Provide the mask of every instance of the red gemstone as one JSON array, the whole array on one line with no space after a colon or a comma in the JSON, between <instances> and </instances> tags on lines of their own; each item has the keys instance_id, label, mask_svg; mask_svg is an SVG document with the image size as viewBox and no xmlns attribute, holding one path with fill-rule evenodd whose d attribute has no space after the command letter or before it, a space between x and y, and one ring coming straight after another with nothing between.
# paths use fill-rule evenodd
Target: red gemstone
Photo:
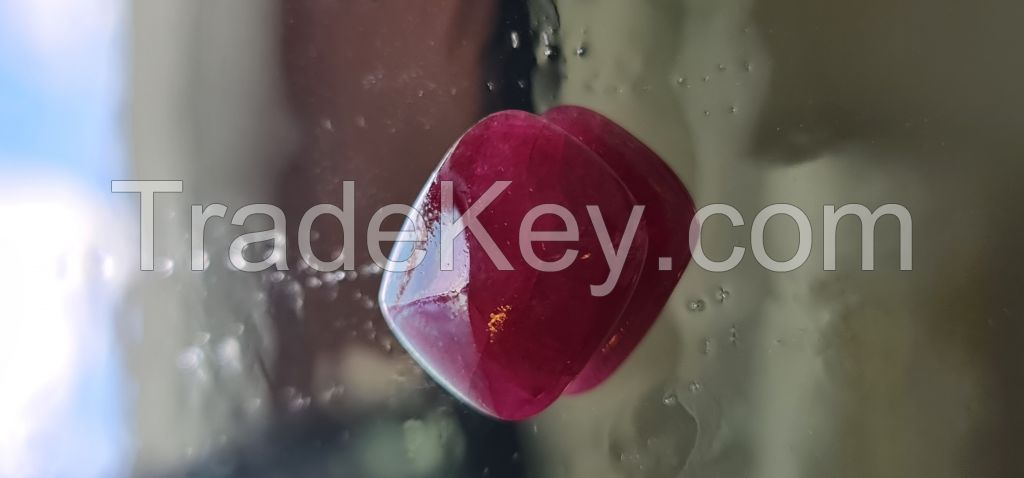
<instances>
[{"instance_id":1,"label":"red gemstone","mask_svg":"<svg viewBox=\"0 0 1024 478\"><path fill-rule=\"evenodd\" d=\"M566 393L581 393L596 387L615 371L639 343L656 320L682 275L691 258L688 242L689 226L695 214L694 201L675 173L661 158L627 131L608 119L591 110L574 106L560 106L549 111L543 116L576 138L603 159L626 185L639 204L645 206L644 216L649 238L645 265L635 292L618 325L587 365L568 388Z\"/></svg>"},{"instance_id":2,"label":"red gemstone","mask_svg":"<svg viewBox=\"0 0 1024 478\"><path fill-rule=\"evenodd\" d=\"M542 411L568 388L579 392L602 381L622 362L653 322L688 261L686 233L693 206L676 178L661 161L634 138L599 115L582 109L557 108L547 118L516 111L500 112L481 121L460 138L413 205L426 219L420 230L410 221L390 257L398 262L422 249L424 261L407 272L386 272L381 291L381 305L387 321L403 345L436 380L461 399L485 413L507 420L525 419ZM549 237L521 245L520 231L534 207L557 204L579 229L578 237ZM443 229L460 215L478 222L453 238L451 270L442 270ZM556 233L572 229L563 216L533 213L532 231ZM650 245L679 262L672 271L658 273ZM535 267L537 259L550 265L562 259L561 266L542 272ZM643 220L636 224L634 206L647 202ZM618 251L624 259L618 268L606 255ZM609 282L609 289L598 294L594 287ZM683 225L661 224L672 217ZM681 192L682 199L659 196ZM666 175L676 182L650 176Z\"/></svg>"}]
</instances>

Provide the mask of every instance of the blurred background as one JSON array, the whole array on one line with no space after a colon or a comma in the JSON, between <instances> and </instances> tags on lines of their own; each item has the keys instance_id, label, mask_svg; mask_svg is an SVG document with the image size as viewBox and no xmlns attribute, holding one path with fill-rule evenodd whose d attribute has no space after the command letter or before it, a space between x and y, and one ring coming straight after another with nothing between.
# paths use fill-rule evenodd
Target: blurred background
<instances>
[{"instance_id":1,"label":"blurred background","mask_svg":"<svg viewBox=\"0 0 1024 478\"><path fill-rule=\"evenodd\" d=\"M1014 477L1024 475L1024 460L1017 451L1024 437L1021 300L1021 200L1024 57L1018 54L1024 5L1013 1L611 0L0 0L0 249L7 264L0 276L0 466L2 477L846 477ZM232 269L227 253L232 238L267 225L210 220L201 265L190 258L192 205L225 204L229 214L253 202L280 205L288 219L287 237L294 238L302 212L317 203L341 204L341 182L356 181L356 230L364 230L372 211L390 203L410 203L445 152L464 130L490 112L512 108L540 112L561 103L589 106L628 128L672 165L700 204L730 203L749 220L765 205L789 202L808 212L816 240L809 263L790 273L770 273L749 259L738 270L712 274L691 265L657 325L619 372L592 393L562 399L537 419L517 424L494 421L468 409L431 381L397 344L377 310L380 270L356 247L357 271L339 274L306 270L290 240L287 272L243 273ZM861 271L861 229L853 220L839 226L838 271L822 270L822 206L904 204L913 215L913 271L899 271L898 223L886 217L875 228L876 271ZM183 193L156 195L154 271L140 271L140 197L111 193L111 180L181 180ZM705 253L720 260L735 246L750 247L750 223L735 228L719 217L703 227ZM784 220L768 225L768 252L778 259L794 254L797 230ZM318 256L338 253L343 239L337 223L318 221L311 236Z\"/></svg>"}]
</instances>

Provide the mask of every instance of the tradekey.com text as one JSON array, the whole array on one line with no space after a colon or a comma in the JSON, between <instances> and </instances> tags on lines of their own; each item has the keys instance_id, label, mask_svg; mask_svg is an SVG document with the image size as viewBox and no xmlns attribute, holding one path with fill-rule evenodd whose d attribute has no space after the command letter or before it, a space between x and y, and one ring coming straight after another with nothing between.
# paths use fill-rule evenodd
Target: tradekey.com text
<instances>
[{"instance_id":1,"label":"tradekey.com text","mask_svg":"<svg viewBox=\"0 0 1024 478\"><path fill-rule=\"evenodd\" d=\"M498 270L513 270L513 265L478 218L509 185L509 181L496 181L478 200L462 212L455 206L450 182L441 182L440 210L427 221L424 212L406 205L394 204L382 207L371 216L365 236L367 251L375 264L386 271L403 272L421 266L427 253L425 230L439 230L440 243L435 248L441 257L435 262L444 271L453 271L457 238L467 232L475 239ZM580 221L587 221L590 227L583 228L596 234L603 258L609 266L609 279L604 285L614 284L625 263L630 246L643 219L644 205L635 205L617 242L607 230L605 218L599 206L587 205L585 217L576 217L566 208L557 204L539 204L526 213L518 229L518 248L524 263L541 272L563 271L576 261L581 252L571 247L580 237ZM301 260L318 272L350 271L355 269L355 182L343 182L341 206L321 203L308 209L300 219L297 237ZM751 224L750 246L757 263L771 272L788 272L800 267L810 258L813 238L811 223L806 212L790 204L773 204L760 210ZM899 223L899 270L912 270L912 218L907 208L897 204L886 204L873 209L857 203L840 206L826 205L822 209L824 270L836 270L836 231L841 218L853 216L861 221L862 270L874 270L875 223L884 216L893 216ZM230 218L230 224L242 227L251 216L264 216L270 219L273 228L237 235L230 244L228 254L231 265L239 271L258 272L270 269L287 270L286 243L286 218L281 208L270 204L251 204L238 208ZM176 180L125 180L111 182L111 192L138 194L140 199L140 261L143 272L154 270L154 208L160 194L176 194L184 192L184 182ZM746 254L746 247L734 246L729 256L723 260L708 258L701 245L703 224L714 216L724 216L735 228L746 224L738 209L726 204L709 204L698 209L690 224L688 241L694 264L710 272L726 272L739 266ZM206 266L205 228L211 220L228 218L228 206L216 204L191 206L190 255L192 271L203 271ZM788 216L795 224L799 233L796 250L792 257L781 261L771 257L765 248L765 228L775 216ZM313 224L317 219L339 221L344 237L341 251L330 258L320 258L313 253L310 236ZM565 243L564 253L557 259L538 257L534 245L539 243ZM407 257L389 257L383 250L384 243L413 242ZM535 230L539 218L549 215L559 218L561 230ZM381 231L384 221L395 215L406 218L401 231ZM258 261L247 255L249 245L273 243ZM672 264L663 259L657 266L662 270L671 270ZM611 288L595 286L593 292L597 295ZM510 238L498 238L505 244Z\"/></svg>"}]
</instances>

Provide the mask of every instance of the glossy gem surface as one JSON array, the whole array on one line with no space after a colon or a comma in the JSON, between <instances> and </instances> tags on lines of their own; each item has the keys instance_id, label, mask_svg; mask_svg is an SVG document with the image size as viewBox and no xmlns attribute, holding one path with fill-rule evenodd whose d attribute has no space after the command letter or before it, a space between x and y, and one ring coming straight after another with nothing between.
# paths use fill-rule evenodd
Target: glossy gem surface
<instances>
[{"instance_id":1,"label":"glossy gem surface","mask_svg":"<svg viewBox=\"0 0 1024 478\"><path fill-rule=\"evenodd\" d=\"M539 413L568 389L582 391L595 385L613 372L650 326L685 266L684 260L675 271L650 274L651 243L660 251L683 257L672 240L686 248L686 235L674 238L650 237L651 224L646 215L628 228L639 198L656 198L659 184L651 185L645 175L671 173L662 162L623 130L600 126L609 120L585 109L554 109L551 118L515 111L500 112L482 120L459 139L412 206L423 215L422 225L409 220L390 258L397 262L421 253L423 260L414 269L385 273L380 302L389 325L410 354L445 388L482 412L507 420L524 419ZM445 228L461 216L479 223L449 238L452 262L446 265L442 253ZM523 245L521 231L525 224L530 231L555 233ZM555 270L540 270L526 256L551 264L563 260ZM556 204L561 213L535 214L535 207ZM562 232L572 229L566 220L574 222L579 236L567 238ZM607 293L595 294L594 285L612 284ZM621 269L607 255L622 253ZM664 235L666 228L656 223L653 230ZM663 211L655 215L659 224L669 212ZM653 291L639 294L638 284ZM635 304L636 297L651 304ZM630 166L639 157L642 164Z\"/></svg>"},{"instance_id":2,"label":"glossy gem surface","mask_svg":"<svg viewBox=\"0 0 1024 478\"><path fill-rule=\"evenodd\" d=\"M645 207L644 216L649 238L645 265L633 297L616 327L567 390L568 393L581 393L596 387L615 371L636 347L657 319L691 259L688 237L690 223L695 214L695 205L689 193L669 166L655 153L623 128L595 112L577 106L561 106L548 111L544 117L563 129L601 157L626 185L638 203Z\"/></svg>"}]
</instances>

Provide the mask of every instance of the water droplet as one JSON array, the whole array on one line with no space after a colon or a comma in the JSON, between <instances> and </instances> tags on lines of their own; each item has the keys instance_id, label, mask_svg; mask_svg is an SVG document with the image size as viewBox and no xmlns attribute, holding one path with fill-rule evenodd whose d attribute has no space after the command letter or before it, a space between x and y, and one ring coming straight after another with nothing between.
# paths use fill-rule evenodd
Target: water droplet
<instances>
[{"instance_id":1,"label":"water droplet","mask_svg":"<svg viewBox=\"0 0 1024 478\"><path fill-rule=\"evenodd\" d=\"M376 307L376 304L374 300L367 296L363 296L361 300L361 305L366 309L372 309Z\"/></svg>"},{"instance_id":2,"label":"water droplet","mask_svg":"<svg viewBox=\"0 0 1024 478\"><path fill-rule=\"evenodd\" d=\"M486 84L488 91L494 91L496 88L496 84L492 81L488 81Z\"/></svg>"},{"instance_id":3,"label":"water droplet","mask_svg":"<svg viewBox=\"0 0 1024 478\"><path fill-rule=\"evenodd\" d=\"M323 118L321 121L321 128L326 131L333 132L334 130L332 120L329 118Z\"/></svg>"},{"instance_id":4,"label":"water droplet","mask_svg":"<svg viewBox=\"0 0 1024 478\"><path fill-rule=\"evenodd\" d=\"M689 302L688 307L689 310L695 312L699 312L703 311L706 307L706 302L702 299L697 299Z\"/></svg>"},{"instance_id":5,"label":"water droplet","mask_svg":"<svg viewBox=\"0 0 1024 478\"><path fill-rule=\"evenodd\" d=\"M242 358L241 347L237 339L233 337L229 337L217 345L216 354L219 363L225 370L237 372L242 370Z\"/></svg>"},{"instance_id":6,"label":"water droplet","mask_svg":"<svg viewBox=\"0 0 1024 478\"><path fill-rule=\"evenodd\" d=\"M640 459L639 453L635 452L621 452L619 456L620 462L625 463L637 463Z\"/></svg>"},{"instance_id":7,"label":"water droplet","mask_svg":"<svg viewBox=\"0 0 1024 478\"><path fill-rule=\"evenodd\" d=\"M745 62L744 67L745 71L749 72L752 71L753 67L752 63L750 62Z\"/></svg>"},{"instance_id":8,"label":"water droplet","mask_svg":"<svg viewBox=\"0 0 1024 478\"><path fill-rule=\"evenodd\" d=\"M361 128L365 128L367 125L366 118L360 115L355 117L355 122L357 126ZM315 239L311 237L311 239L315 240ZM311 235L312 237L312 232Z\"/></svg>"},{"instance_id":9,"label":"water droplet","mask_svg":"<svg viewBox=\"0 0 1024 478\"><path fill-rule=\"evenodd\" d=\"M722 287L719 287L718 291L716 292L715 296L716 302L723 303L728 300L730 296L730 292Z\"/></svg>"},{"instance_id":10,"label":"water droplet","mask_svg":"<svg viewBox=\"0 0 1024 478\"><path fill-rule=\"evenodd\" d=\"M712 342L711 338L705 338L703 341L703 345L702 352L704 355L708 355L711 353L712 347Z\"/></svg>"},{"instance_id":11,"label":"water droplet","mask_svg":"<svg viewBox=\"0 0 1024 478\"><path fill-rule=\"evenodd\" d=\"M321 287L323 281L319 278L314 276L306 279L306 287L309 288L317 288Z\"/></svg>"},{"instance_id":12,"label":"water droplet","mask_svg":"<svg viewBox=\"0 0 1024 478\"><path fill-rule=\"evenodd\" d=\"M320 399L321 403L327 404L333 402L337 400L343 395L345 391L345 387L342 385L336 385L329 388L320 394Z\"/></svg>"},{"instance_id":13,"label":"water droplet","mask_svg":"<svg viewBox=\"0 0 1024 478\"><path fill-rule=\"evenodd\" d=\"M693 381L694 382L690 382L688 386L688 390L692 393L698 393L702 391L703 387L699 382Z\"/></svg>"},{"instance_id":14,"label":"water droplet","mask_svg":"<svg viewBox=\"0 0 1024 478\"><path fill-rule=\"evenodd\" d=\"M734 114L738 111L737 110L736 106L730 106L729 112Z\"/></svg>"},{"instance_id":15,"label":"water droplet","mask_svg":"<svg viewBox=\"0 0 1024 478\"><path fill-rule=\"evenodd\" d=\"M510 39L512 48L514 49L518 49L520 45L520 37L518 32L516 31L512 31L510 35Z\"/></svg>"},{"instance_id":16,"label":"water droplet","mask_svg":"<svg viewBox=\"0 0 1024 478\"><path fill-rule=\"evenodd\" d=\"M676 81L677 84L686 88L689 88L690 86L688 79L687 79L683 77L679 77Z\"/></svg>"},{"instance_id":17,"label":"water droplet","mask_svg":"<svg viewBox=\"0 0 1024 478\"><path fill-rule=\"evenodd\" d=\"M239 337L243 335L245 331L245 324L239 322L239 323L234 324L234 325L230 333L235 336Z\"/></svg>"},{"instance_id":18,"label":"water droplet","mask_svg":"<svg viewBox=\"0 0 1024 478\"><path fill-rule=\"evenodd\" d=\"M674 391L669 391L662 397L662 403L666 406L674 406L678 404L678 398Z\"/></svg>"},{"instance_id":19,"label":"water droplet","mask_svg":"<svg viewBox=\"0 0 1024 478\"><path fill-rule=\"evenodd\" d=\"M375 263L371 262L362 266L358 268L358 274L362 275L371 276L382 274L383 270L380 266Z\"/></svg>"},{"instance_id":20,"label":"water droplet","mask_svg":"<svg viewBox=\"0 0 1024 478\"><path fill-rule=\"evenodd\" d=\"M636 408L632 415L629 426L620 428L614 428L609 439L609 456L612 466L620 469L616 476L644 477L662 477L679 476L696 442L697 432L697 423L686 407L678 406L680 402L678 396L674 395L666 402L672 406L662 407L641 406Z\"/></svg>"},{"instance_id":21,"label":"water droplet","mask_svg":"<svg viewBox=\"0 0 1024 478\"><path fill-rule=\"evenodd\" d=\"M159 257L154 260L153 271L159 275L159 277L164 278L170 277L173 273L175 268L174 260L168 257Z\"/></svg>"},{"instance_id":22,"label":"water droplet","mask_svg":"<svg viewBox=\"0 0 1024 478\"><path fill-rule=\"evenodd\" d=\"M584 44L579 45L576 50L576 54L578 57L582 57L586 55L587 51L587 46Z\"/></svg>"},{"instance_id":23,"label":"water droplet","mask_svg":"<svg viewBox=\"0 0 1024 478\"><path fill-rule=\"evenodd\" d=\"M282 390L282 396L286 401L286 406L290 412L298 412L303 410L309 406L312 398L304 396L294 388L290 387L287 387Z\"/></svg>"},{"instance_id":24,"label":"water droplet","mask_svg":"<svg viewBox=\"0 0 1024 478\"><path fill-rule=\"evenodd\" d=\"M705 75L702 79L703 82L706 83L710 82L710 76Z\"/></svg>"},{"instance_id":25,"label":"water droplet","mask_svg":"<svg viewBox=\"0 0 1024 478\"><path fill-rule=\"evenodd\" d=\"M711 115L710 111L706 110L704 110L703 113L705 117L709 117Z\"/></svg>"},{"instance_id":26,"label":"water droplet","mask_svg":"<svg viewBox=\"0 0 1024 478\"><path fill-rule=\"evenodd\" d=\"M305 397L299 396L292 400L289 404L289 410L293 412L297 412L306 409L310 405L311 399L310 397Z\"/></svg>"},{"instance_id":27,"label":"water droplet","mask_svg":"<svg viewBox=\"0 0 1024 478\"><path fill-rule=\"evenodd\" d=\"M202 257L202 269L205 270L209 268L211 264L211 260L210 256L208 252L203 252Z\"/></svg>"},{"instance_id":28,"label":"water droplet","mask_svg":"<svg viewBox=\"0 0 1024 478\"><path fill-rule=\"evenodd\" d=\"M178 356L177 363L178 367L184 370L188 370L193 371L198 369L202 364L205 358L204 352L198 346L193 346L186 349Z\"/></svg>"},{"instance_id":29,"label":"water droplet","mask_svg":"<svg viewBox=\"0 0 1024 478\"><path fill-rule=\"evenodd\" d=\"M723 72L727 69L725 65L720 63L720 64L717 65L718 70Z\"/></svg>"},{"instance_id":30,"label":"water droplet","mask_svg":"<svg viewBox=\"0 0 1024 478\"><path fill-rule=\"evenodd\" d=\"M258 412L262 407L262 398L255 398L248 401L245 405L247 412L251 414Z\"/></svg>"},{"instance_id":31,"label":"water droplet","mask_svg":"<svg viewBox=\"0 0 1024 478\"><path fill-rule=\"evenodd\" d=\"M734 325L730 327L730 335L729 339L731 344L736 345L738 342L738 334L737 327Z\"/></svg>"},{"instance_id":32,"label":"water droplet","mask_svg":"<svg viewBox=\"0 0 1024 478\"><path fill-rule=\"evenodd\" d=\"M369 89L376 86L381 77L376 74L370 74L363 78L362 83L364 89Z\"/></svg>"},{"instance_id":33,"label":"water droplet","mask_svg":"<svg viewBox=\"0 0 1024 478\"><path fill-rule=\"evenodd\" d=\"M284 272L280 271L273 271L269 276L270 281L274 283L278 283L285 279L286 276Z\"/></svg>"},{"instance_id":34,"label":"water droplet","mask_svg":"<svg viewBox=\"0 0 1024 478\"><path fill-rule=\"evenodd\" d=\"M290 304L297 317L303 317L303 309L305 297L304 291L301 285L292 279L285 284L285 289L284 291L286 295L290 300Z\"/></svg>"}]
</instances>

